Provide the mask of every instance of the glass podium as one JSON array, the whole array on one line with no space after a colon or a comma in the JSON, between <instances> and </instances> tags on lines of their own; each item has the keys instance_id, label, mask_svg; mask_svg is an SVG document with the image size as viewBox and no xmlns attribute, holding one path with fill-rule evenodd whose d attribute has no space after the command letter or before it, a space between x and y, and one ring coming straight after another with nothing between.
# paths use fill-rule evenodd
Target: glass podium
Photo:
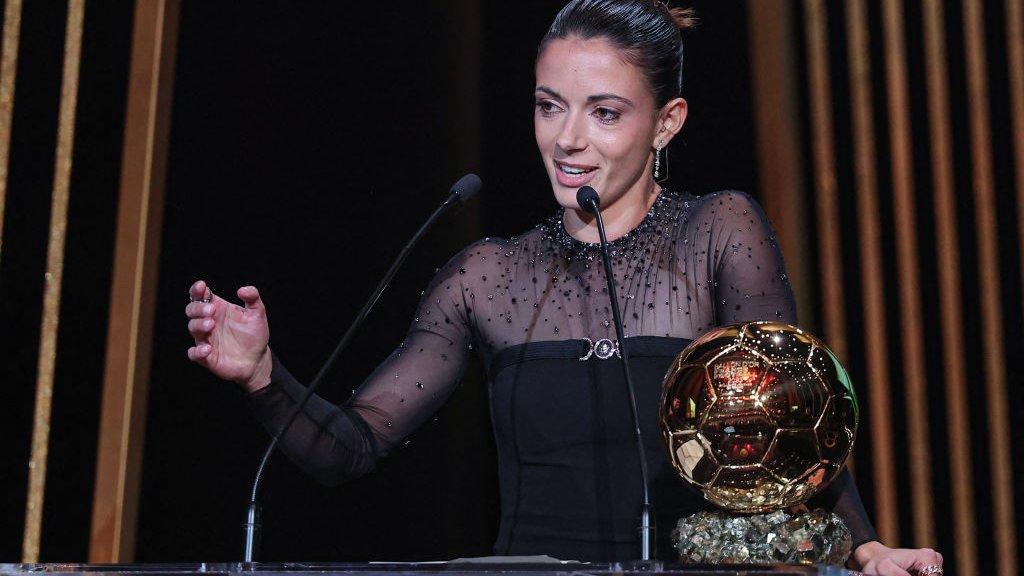
<instances>
[{"instance_id":1,"label":"glass podium","mask_svg":"<svg viewBox=\"0 0 1024 576\"><path fill-rule=\"evenodd\" d=\"M23 575L29 573L53 573L68 576L76 575L89 576L111 575L124 576L135 574L142 576L184 576L196 574L232 576L252 574L262 576L378 576L397 574L412 576L542 576L547 575L570 576L637 576L655 574L666 576L844 576L859 574L836 566L796 566L786 565L770 566L730 565L724 566L660 564L641 566L622 563L605 564L555 560L546 558L510 560L496 557L490 558L461 559L444 562L300 563L246 563L242 562L157 564L74 564L70 563L0 564L0 576Z\"/></svg>"}]
</instances>

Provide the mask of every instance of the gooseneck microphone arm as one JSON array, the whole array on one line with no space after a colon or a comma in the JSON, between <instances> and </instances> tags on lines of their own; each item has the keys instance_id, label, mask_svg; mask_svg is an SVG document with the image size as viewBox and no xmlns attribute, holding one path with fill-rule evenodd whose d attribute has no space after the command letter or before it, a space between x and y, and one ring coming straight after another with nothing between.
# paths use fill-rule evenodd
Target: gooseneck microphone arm
<instances>
[{"instance_id":1,"label":"gooseneck microphone arm","mask_svg":"<svg viewBox=\"0 0 1024 576\"><path fill-rule=\"evenodd\" d=\"M483 187L480 178L474 174L467 174L453 185L447 198L430 216L402 249L350 326L305 391L279 431L274 435L263 455L256 472L253 482L244 531L244 562L253 562L257 551L261 526L258 500L260 481L267 464L276 447L317 389L381 296L414 246L439 217L455 204L463 204Z\"/></svg>"},{"instance_id":2,"label":"gooseneck microphone arm","mask_svg":"<svg viewBox=\"0 0 1024 576\"><path fill-rule=\"evenodd\" d=\"M640 529L641 561L648 562L653 560L653 551L656 541L656 525L651 502L647 460L641 433L635 390L629 367L629 358L614 280L605 229L599 206L599 196L591 186L582 186L577 193L577 201L581 208L594 215L598 229L602 257L606 278L623 373L628 390L638 451L643 489L643 498Z\"/></svg>"}]
</instances>

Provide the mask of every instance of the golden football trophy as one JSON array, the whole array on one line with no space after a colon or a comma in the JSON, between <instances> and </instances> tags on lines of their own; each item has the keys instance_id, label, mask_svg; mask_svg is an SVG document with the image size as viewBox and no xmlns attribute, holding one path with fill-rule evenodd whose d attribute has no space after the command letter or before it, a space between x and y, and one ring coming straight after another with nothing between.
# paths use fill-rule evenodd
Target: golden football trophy
<instances>
[{"instance_id":1,"label":"golden football trophy","mask_svg":"<svg viewBox=\"0 0 1024 576\"><path fill-rule=\"evenodd\" d=\"M787 512L823 490L840 472L853 447L858 421L858 405L849 377L833 353L819 340L794 326L773 322L754 322L715 329L690 344L677 357L664 379L659 423L670 461L680 475L721 510L702 512L680 520L672 536L683 563L806 564L843 564L850 554L851 533L836 515L821 510L797 513Z\"/></svg>"}]
</instances>

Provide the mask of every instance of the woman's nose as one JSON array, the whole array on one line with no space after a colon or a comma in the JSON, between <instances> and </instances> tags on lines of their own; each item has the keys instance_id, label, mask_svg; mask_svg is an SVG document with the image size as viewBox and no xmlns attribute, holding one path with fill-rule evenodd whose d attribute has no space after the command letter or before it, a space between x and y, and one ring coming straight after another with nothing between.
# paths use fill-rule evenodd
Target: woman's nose
<instances>
[{"instance_id":1,"label":"woman's nose","mask_svg":"<svg viewBox=\"0 0 1024 576\"><path fill-rule=\"evenodd\" d=\"M587 144L582 128L583 123L578 120L573 114L568 115L556 142L559 147L564 151L569 152L575 152L586 148Z\"/></svg>"}]
</instances>

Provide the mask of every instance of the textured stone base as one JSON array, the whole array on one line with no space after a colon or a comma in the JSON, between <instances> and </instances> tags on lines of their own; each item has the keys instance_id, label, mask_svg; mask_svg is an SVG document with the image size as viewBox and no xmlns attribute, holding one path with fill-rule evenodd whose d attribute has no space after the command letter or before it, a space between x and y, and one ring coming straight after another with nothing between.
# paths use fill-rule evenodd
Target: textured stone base
<instances>
[{"instance_id":1,"label":"textured stone base","mask_svg":"<svg viewBox=\"0 0 1024 576\"><path fill-rule=\"evenodd\" d=\"M680 520L670 536L680 555L680 563L725 564L821 564L844 565L851 551L852 538L849 530L837 515L821 510L793 514L783 511L752 515L740 515L718 511L703 511Z\"/></svg>"}]
</instances>

